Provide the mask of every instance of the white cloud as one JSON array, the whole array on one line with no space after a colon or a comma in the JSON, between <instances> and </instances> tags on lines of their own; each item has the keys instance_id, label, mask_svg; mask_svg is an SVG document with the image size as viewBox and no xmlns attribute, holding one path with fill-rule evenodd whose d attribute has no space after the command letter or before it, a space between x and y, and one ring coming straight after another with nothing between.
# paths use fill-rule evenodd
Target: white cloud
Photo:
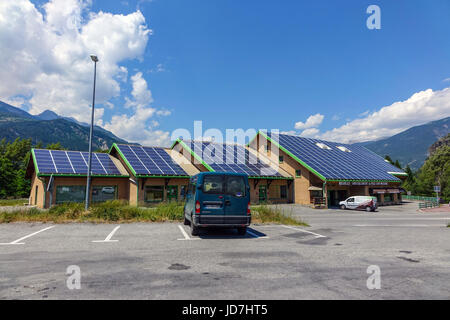
<instances>
[{"instance_id":1,"label":"white cloud","mask_svg":"<svg viewBox=\"0 0 450 320\"><path fill-rule=\"evenodd\" d=\"M310 128L305 130L299 135L301 136L309 138L316 138L319 132L320 132L319 129L315 128Z\"/></svg>"},{"instance_id":2,"label":"white cloud","mask_svg":"<svg viewBox=\"0 0 450 320\"><path fill-rule=\"evenodd\" d=\"M299 122L295 123L295 129L300 130L308 129L309 128L313 128L319 126L322 122L324 118L324 117L322 114L318 113L317 114L309 116L306 122Z\"/></svg>"},{"instance_id":3,"label":"white cloud","mask_svg":"<svg viewBox=\"0 0 450 320\"><path fill-rule=\"evenodd\" d=\"M36 114L48 109L52 110L61 115L73 117L80 121L89 121L92 90L93 64L89 57L91 53L98 54L96 103L101 104L120 94L120 81L126 81L128 70L119 64L123 61L142 58L151 30L146 26L144 17L140 11L126 15L101 12L89 12L91 0L51 0L42 6L43 14L28 0L17 0L15 1L0 1L0 72L0 99L9 101L18 96L27 97L31 113Z\"/></svg>"},{"instance_id":4,"label":"white cloud","mask_svg":"<svg viewBox=\"0 0 450 320\"><path fill-rule=\"evenodd\" d=\"M383 107L378 111L370 113L366 117L350 121L342 126L325 132L319 135L323 140L337 141L347 143L358 142L378 139L391 136L401 132L411 127L450 116L450 88L446 88L437 92L430 89L413 94L408 100L396 102L388 106Z\"/></svg>"},{"instance_id":5,"label":"white cloud","mask_svg":"<svg viewBox=\"0 0 450 320\"><path fill-rule=\"evenodd\" d=\"M110 121L104 124L104 128L111 131L116 135L128 141L140 143L147 146L168 146L170 142L169 132L152 129L160 125L158 122L152 119L154 115L161 111L149 105L154 101L146 81L142 76L140 71L131 77L132 85L132 99L127 98L127 106L131 111L131 115L124 114L114 115Z\"/></svg>"}]
</instances>

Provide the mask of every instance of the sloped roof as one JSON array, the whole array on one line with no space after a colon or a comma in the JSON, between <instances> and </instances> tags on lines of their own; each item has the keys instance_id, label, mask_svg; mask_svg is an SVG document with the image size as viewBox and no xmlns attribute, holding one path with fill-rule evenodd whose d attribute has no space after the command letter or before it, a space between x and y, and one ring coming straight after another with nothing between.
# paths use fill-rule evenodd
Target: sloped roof
<instances>
[{"instance_id":1,"label":"sloped roof","mask_svg":"<svg viewBox=\"0 0 450 320\"><path fill-rule=\"evenodd\" d=\"M323 180L331 181L336 180L386 181L393 181L398 182L402 181L394 175L406 175L403 171L384 160L383 158L361 146L357 145L346 144L302 137L294 135L259 132L274 144Z\"/></svg>"},{"instance_id":2,"label":"sloped roof","mask_svg":"<svg viewBox=\"0 0 450 320\"><path fill-rule=\"evenodd\" d=\"M228 172L243 173L253 178L268 178L291 179L290 175L286 172L272 163L269 159L263 157L254 150L242 145L226 143L198 141L185 141L178 139L172 147L178 143L191 154L205 167L210 171L217 172Z\"/></svg>"}]
</instances>

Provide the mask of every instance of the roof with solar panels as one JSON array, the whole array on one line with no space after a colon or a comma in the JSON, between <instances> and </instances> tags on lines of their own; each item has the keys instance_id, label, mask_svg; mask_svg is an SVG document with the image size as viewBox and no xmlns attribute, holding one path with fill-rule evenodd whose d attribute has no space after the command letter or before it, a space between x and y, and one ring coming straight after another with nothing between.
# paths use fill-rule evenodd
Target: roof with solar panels
<instances>
[{"instance_id":1,"label":"roof with solar panels","mask_svg":"<svg viewBox=\"0 0 450 320\"><path fill-rule=\"evenodd\" d=\"M288 173L276 166L268 159L259 154L254 150L242 145L230 143L225 143L210 141L185 141L178 138L172 146L173 149L186 150L188 155L192 155L197 162L202 165L211 172L225 172L242 173L246 174L251 178L293 179Z\"/></svg>"},{"instance_id":2,"label":"roof with solar panels","mask_svg":"<svg viewBox=\"0 0 450 320\"><path fill-rule=\"evenodd\" d=\"M385 181L400 182L399 176L406 176L405 172L394 166L378 155L359 145L338 143L302 137L294 135L266 132L260 131L259 133L269 141L279 148L320 178L325 181Z\"/></svg>"},{"instance_id":3,"label":"roof with solar panels","mask_svg":"<svg viewBox=\"0 0 450 320\"><path fill-rule=\"evenodd\" d=\"M180 158L171 155L171 150L163 147L147 147L138 145L116 144L114 143L110 150L110 154L120 157L129 171L136 177L178 177L182 178L197 174L199 171L195 166Z\"/></svg>"},{"instance_id":4,"label":"roof with solar panels","mask_svg":"<svg viewBox=\"0 0 450 320\"><path fill-rule=\"evenodd\" d=\"M86 176L88 169L89 153L87 152L59 150L37 149L32 149L31 154L32 161L29 162L27 172L27 176L30 176L31 170L35 170L37 176ZM129 177L128 173L119 160L106 153L102 153L92 152L91 175L101 177Z\"/></svg>"}]
</instances>

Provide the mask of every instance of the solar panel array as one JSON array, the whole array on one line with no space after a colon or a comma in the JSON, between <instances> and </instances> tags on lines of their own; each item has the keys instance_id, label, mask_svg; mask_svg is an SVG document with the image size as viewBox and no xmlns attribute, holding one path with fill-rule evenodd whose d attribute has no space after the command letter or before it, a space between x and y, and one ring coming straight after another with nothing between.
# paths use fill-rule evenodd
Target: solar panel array
<instances>
[{"instance_id":1,"label":"solar panel array","mask_svg":"<svg viewBox=\"0 0 450 320\"><path fill-rule=\"evenodd\" d=\"M320 174L329 180L400 180L387 172L402 172L402 170L392 165L379 156L372 152L361 146L344 144L290 135L281 134L267 133L268 137L275 141ZM323 143L331 149L323 149L316 145L316 143ZM339 146L347 148L350 152L343 151L338 148Z\"/></svg>"},{"instance_id":2,"label":"solar panel array","mask_svg":"<svg viewBox=\"0 0 450 320\"><path fill-rule=\"evenodd\" d=\"M244 173L249 176L260 177L270 176L283 177L278 171L269 165L261 161L258 157L243 146L231 144L212 142L184 141L190 148L196 154L215 171L224 172Z\"/></svg>"},{"instance_id":3,"label":"solar panel array","mask_svg":"<svg viewBox=\"0 0 450 320\"><path fill-rule=\"evenodd\" d=\"M88 167L89 153L87 152L56 150L34 149L36 163L39 173L44 174L72 174L87 175ZM92 157L91 174L96 175L122 175L122 174L111 159L109 155L104 153L92 153Z\"/></svg>"},{"instance_id":4,"label":"solar panel array","mask_svg":"<svg viewBox=\"0 0 450 320\"><path fill-rule=\"evenodd\" d=\"M116 145L117 147L126 159L137 175L157 175L180 176L189 176L170 156L164 148L158 147L145 147L134 145L121 145Z\"/></svg>"}]
</instances>

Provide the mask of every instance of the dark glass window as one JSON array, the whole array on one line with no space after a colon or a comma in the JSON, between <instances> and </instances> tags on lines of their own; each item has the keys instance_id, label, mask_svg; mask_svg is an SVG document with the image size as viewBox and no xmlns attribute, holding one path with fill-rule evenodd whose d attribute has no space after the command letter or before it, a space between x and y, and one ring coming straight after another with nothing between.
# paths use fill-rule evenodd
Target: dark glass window
<instances>
[{"instance_id":1,"label":"dark glass window","mask_svg":"<svg viewBox=\"0 0 450 320\"><path fill-rule=\"evenodd\" d=\"M284 185L280 186L280 195L281 199L286 199L287 197L287 186L282 186Z\"/></svg>"},{"instance_id":2,"label":"dark glass window","mask_svg":"<svg viewBox=\"0 0 450 320\"><path fill-rule=\"evenodd\" d=\"M242 197L246 195L245 188L246 190L245 182L244 178L240 176L228 176L226 182L226 193L230 194L234 196Z\"/></svg>"},{"instance_id":3,"label":"dark glass window","mask_svg":"<svg viewBox=\"0 0 450 320\"><path fill-rule=\"evenodd\" d=\"M164 186L146 186L145 189L145 201L148 202L160 202L164 200Z\"/></svg>"},{"instance_id":4,"label":"dark glass window","mask_svg":"<svg viewBox=\"0 0 450 320\"><path fill-rule=\"evenodd\" d=\"M223 177L218 175L205 175L203 179L203 192L208 193L223 193L224 191L223 181Z\"/></svg>"}]
</instances>

